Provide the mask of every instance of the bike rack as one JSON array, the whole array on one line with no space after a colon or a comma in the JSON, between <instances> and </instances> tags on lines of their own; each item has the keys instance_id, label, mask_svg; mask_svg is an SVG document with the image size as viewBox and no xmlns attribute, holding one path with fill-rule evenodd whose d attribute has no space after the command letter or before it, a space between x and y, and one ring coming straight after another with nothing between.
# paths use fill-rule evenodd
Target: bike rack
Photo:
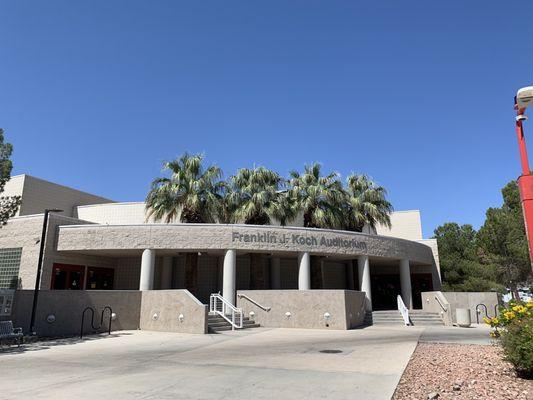
<instances>
[{"instance_id":1,"label":"bike rack","mask_svg":"<svg viewBox=\"0 0 533 400\"><path fill-rule=\"evenodd\" d=\"M482 306L484 308L485 312L485 316L486 318L490 318L488 314L488 310L486 305L482 303L479 304L475 306L477 307L475 308L476 312L476 323L479 324L479 314L481 313L478 309L478 307Z\"/></svg>"},{"instance_id":2,"label":"bike rack","mask_svg":"<svg viewBox=\"0 0 533 400\"><path fill-rule=\"evenodd\" d=\"M80 334L80 339L84 338L83 337L83 332L85 316L86 312L89 311L91 312L91 326L94 331L97 331L101 329L103 325L105 310L109 310L108 333L109 336L111 334L112 316L113 312L111 306L106 306L102 309L100 321L100 326L95 328L94 323L94 319L95 311L93 307L88 306L83 310L81 319Z\"/></svg>"}]
</instances>

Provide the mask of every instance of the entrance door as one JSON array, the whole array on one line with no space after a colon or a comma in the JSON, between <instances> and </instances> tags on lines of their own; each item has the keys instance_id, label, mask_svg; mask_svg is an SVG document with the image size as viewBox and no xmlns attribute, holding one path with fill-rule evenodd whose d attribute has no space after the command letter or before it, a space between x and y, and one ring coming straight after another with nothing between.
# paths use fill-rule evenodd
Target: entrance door
<instances>
[{"instance_id":1,"label":"entrance door","mask_svg":"<svg viewBox=\"0 0 533 400\"><path fill-rule=\"evenodd\" d=\"M51 283L51 290L81 290L82 288L84 276L84 266L62 264L54 263L53 268Z\"/></svg>"},{"instance_id":2,"label":"entrance door","mask_svg":"<svg viewBox=\"0 0 533 400\"><path fill-rule=\"evenodd\" d=\"M114 273L114 269L110 268L104 268L88 267L86 286L85 289L88 290L113 290Z\"/></svg>"},{"instance_id":3,"label":"entrance door","mask_svg":"<svg viewBox=\"0 0 533 400\"><path fill-rule=\"evenodd\" d=\"M433 291L433 282L431 273L421 273L417 274L411 274L412 290L413 308L418 309L422 309L422 305L421 292Z\"/></svg>"},{"instance_id":4,"label":"entrance door","mask_svg":"<svg viewBox=\"0 0 533 400\"><path fill-rule=\"evenodd\" d=\"M397 309L397 297L401 292L400 279L399 275L388 274L386 275L371 275L372 308L375 310L388 310Z\"/></svg>"}]
</instances>

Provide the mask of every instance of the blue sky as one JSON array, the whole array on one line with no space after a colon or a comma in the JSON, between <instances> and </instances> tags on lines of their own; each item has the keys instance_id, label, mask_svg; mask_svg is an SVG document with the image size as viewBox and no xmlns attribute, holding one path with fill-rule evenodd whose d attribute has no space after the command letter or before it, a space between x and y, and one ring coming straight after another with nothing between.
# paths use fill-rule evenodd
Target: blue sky
<instances>
[{"instance_id":1,"label":"blue sky","mask_svg":"<svg viewBox=\"0 0 533 400\"><path fill-rule=\"evenodd\" d=\"M512 102L517 88L533 84L533 54L529 31L533 14L533 3L488 1L450 2L392 1L210 1L19 1L0 2L0 124L15 147L13 173L26 173L123 201L143 200L152 179L160 174L161 163L185 152L205 152L208 162L217 164L229 175L238 168L262 164L283 174L314 161L322 162L326 171L335 170L345 176L352 171L366 173L387 188L396 210L421 209L425 236L447 220L481 225L486 208L501 204L500 187L520 174Z\"/></svg>"}]
</instances>

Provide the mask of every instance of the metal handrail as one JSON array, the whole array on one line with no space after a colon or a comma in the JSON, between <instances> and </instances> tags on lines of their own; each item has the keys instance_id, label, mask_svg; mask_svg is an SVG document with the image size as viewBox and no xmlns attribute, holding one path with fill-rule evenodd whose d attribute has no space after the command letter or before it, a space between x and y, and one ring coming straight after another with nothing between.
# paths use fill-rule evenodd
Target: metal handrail
<instances>
[{"instance_id":1,"label":"metal handrail","mask_svg":"<svg viewBox=\"0 0 533 400\"><path fill-rule=\"evenodd\" d=\"M271 307L266 307L260 304L248 296L244 294L237 294L238 299L239 298L243 298L247 300L258 307L264 311L269 312L271 309Z\"/></svg>"},{"instance_id":2,"label":"metal handrail","mask_svg":"<svg viewBox=\"0 0 533 400\"><path fill-rule=\"evenodd\" d=\"M398 311L400 312L403 318L405 325L410 325L409 312L409 311L405 305L402 298L401 299L401 295L398 295L397 298Z\"/></svg>"},{"instance_id":3,"label":"metal handrail","mask_svg":"<svg viewBox=\"0 0 533 400\"><path fill-rule=\"evenodd\" d=\"M241 308L237 308L221 295L217 293L218 294L211 294L210 299L210 312L219 315L231 324L233 331L235 328L240 329L243 327L243 313Z\"/></svg>"},{"instance_id":4,"label":"metal handrail","mask_svg":"<svg viewBox=\"0 0 533 400\"><path fill-rule=\"evenodd\" d=\"M445 312L447 312L448 311L446 307L443 305L441 301L437 295L435 295L435 299L440 306L443 310Z\"/></svg>"}]
</instances>

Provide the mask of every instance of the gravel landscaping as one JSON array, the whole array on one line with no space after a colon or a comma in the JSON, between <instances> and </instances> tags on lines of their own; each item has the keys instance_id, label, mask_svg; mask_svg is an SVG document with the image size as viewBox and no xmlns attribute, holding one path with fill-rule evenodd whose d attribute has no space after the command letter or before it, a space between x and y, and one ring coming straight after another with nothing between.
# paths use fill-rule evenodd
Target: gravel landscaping
<instances>
[{"instance_id":1,"label":"gravel landscaping","mask_svg":"<svg viewBox=\"0 0 533 400\"><path fill-rule=\"evenodd\" d=\"M483 399L500 400L504 399L523 400L533 400L533 380L527 380L517 377L512 366L508 363L503 361L501 349L495 345L478 345L422 343L417 346L393 396L393 400L420 399Z\"/></svg>"}]
</instances>

